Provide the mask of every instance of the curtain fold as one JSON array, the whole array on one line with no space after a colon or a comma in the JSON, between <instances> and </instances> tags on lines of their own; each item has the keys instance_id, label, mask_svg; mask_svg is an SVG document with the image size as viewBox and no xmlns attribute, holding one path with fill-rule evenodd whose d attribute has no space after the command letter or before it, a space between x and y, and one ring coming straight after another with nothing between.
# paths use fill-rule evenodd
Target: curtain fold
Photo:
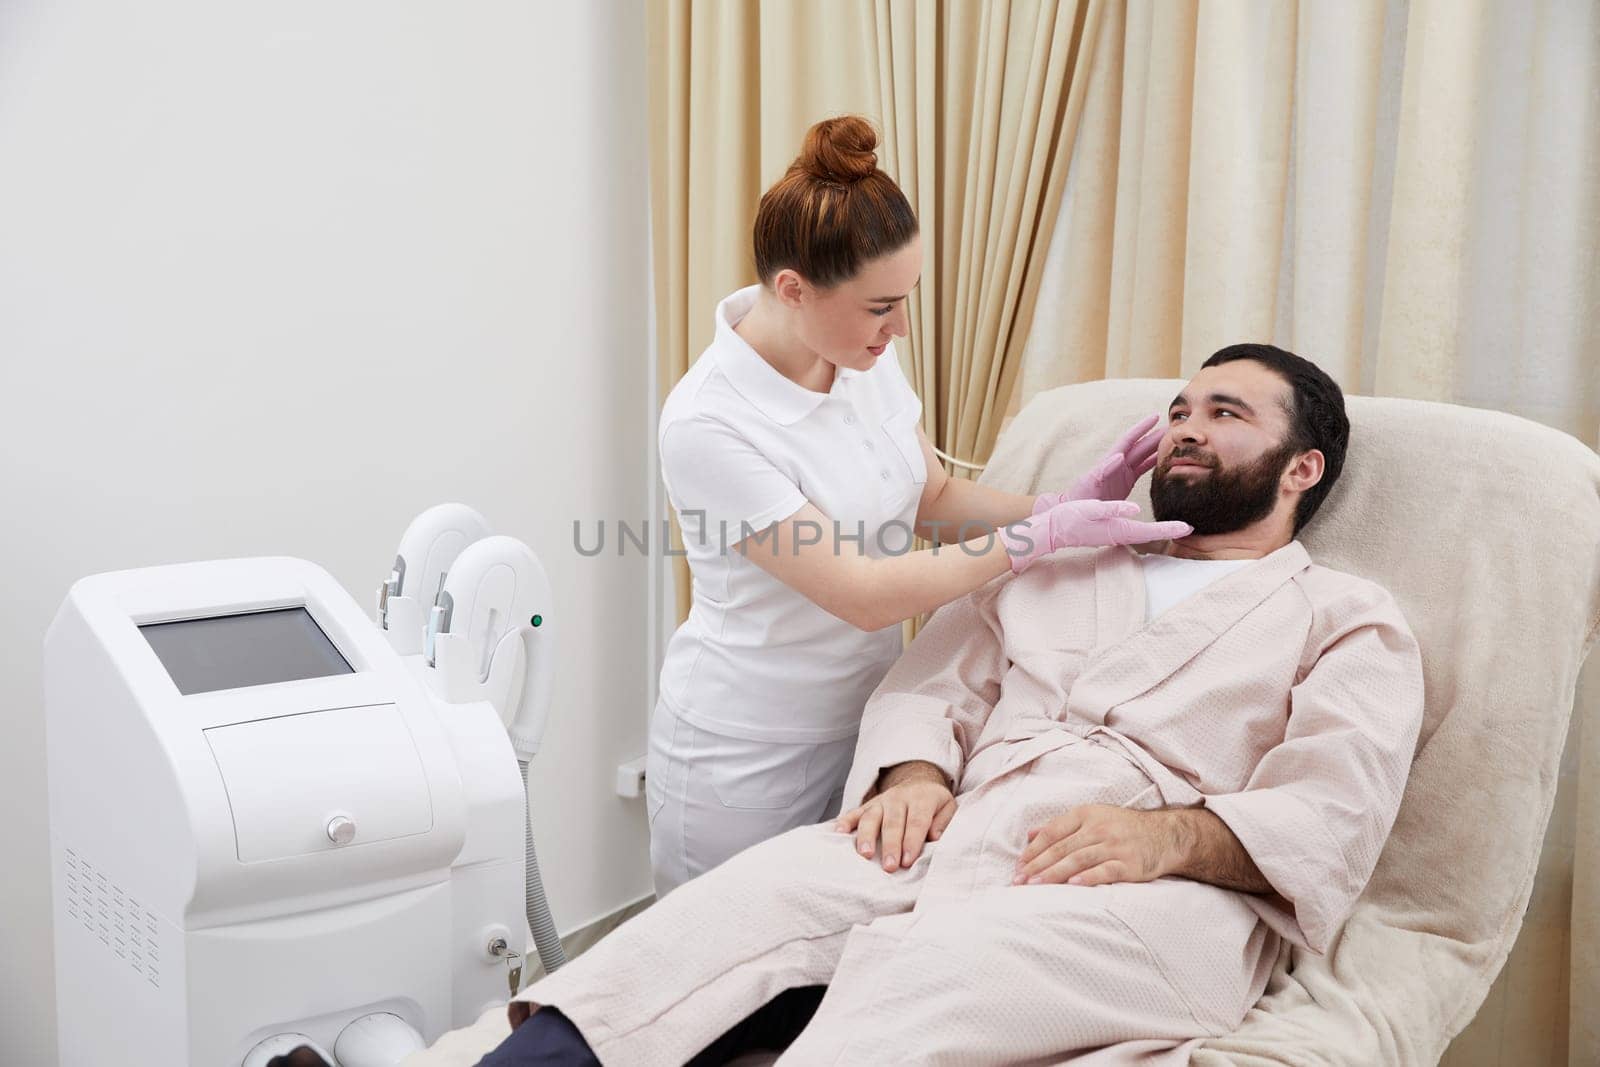
<instances>
[{"instance_id":1,"label":"curtain fold","mask_svg":"<svg viewBox=\"0 0 1600 1067\"><path fill-rule=\"evenodd\" d=\"M1184 279L1180 341L1180 375L1193 374L1209 353L1242 336L1261 338L1273 335L1288 180L1296 45L1296 11L1293 5L1204 4L1199 7L1195 31L1188 199L1182 244Z\"/></svg>"},{"instance_id":2,"label":"curtain fold","mask_svg":"<svg viewBox=\"0 0 1600 1067\"><path fill-rule=\"evenodd\" d=\"M1277 326L1316 355L1320 365L1347 387L1362 384L1370 220L1374 192L1373 174L1379 139L1378 120L1385 20L1383 0L1352 0L1347 5L1309 4L1300 7L1294 54L1294 151L1291 162L1294 188L1285 209L1292 217L1286 225L1290 254L1284 266L1289 274L1276 280L1282 314Z\"/></svg>"},{"instance_id":3,"label":"curtain fold","mask_svg":"<svg viewBox=\"0 0 1600 1067\"><path fill-rule=\"evenodd\" d=\"M1480 0L1413 0L1409 12L1391 214L1376 358L1376 391L1381 394L1440 400L1452 400L1459 325L1463 320L1463 272L1470 250L1474 160L1484 88L1481 65L1488 3Z\"/></svg>"}]
</instances>

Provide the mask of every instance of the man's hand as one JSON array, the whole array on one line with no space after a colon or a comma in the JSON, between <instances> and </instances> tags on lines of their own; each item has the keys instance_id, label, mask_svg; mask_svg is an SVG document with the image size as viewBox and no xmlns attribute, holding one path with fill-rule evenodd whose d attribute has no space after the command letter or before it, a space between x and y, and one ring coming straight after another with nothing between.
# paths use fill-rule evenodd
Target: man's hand
<instances>
[{"instance_id":1,"label":"man's hand","mask_svg":"<svg viewBox=\"0 0 1600 1067\"><path fill-rule=\"evenodd\" d=\"M935 765L919 760L894 766L881 777L881 790L861 806L841 814L834 824L839 832L855 832L857 852L871 861L881 834L882 846L879 855L884 871L889 872L914 864L926 841L937 840L955 813L956 802L945 776Z\"/></svg>"},{"instance_id":2,"label":"man's hand","mask_svg":"<svg viewBox=\"0 0 1600 1067\"><path fill-rule=\"evenodd\" d=\"M1073 809L1028 832L1028 842L1020 858L1014 884L1065 883L1079 885L1150 881L1169 873L1180 858L1176 853L1181 844L1160 817L1165 812L1146 812L1110 805L1084 805Z\"/></svg>"},{"instance_id":3,"label":"man's hand","mask_svg":"<svg viewBox=\"0 0 1600 1067\"><path fill-rule=\"evenodd\" d=\"M1123 882L1145 882L1171 874L1245 892L1269 892L1273 889L1235 835L1219 817L1202 807L1143 811L1108 805L1083 805L1030 831L1013 884L1065 883L1086 886Z\"/></svg>"}]
</instances>

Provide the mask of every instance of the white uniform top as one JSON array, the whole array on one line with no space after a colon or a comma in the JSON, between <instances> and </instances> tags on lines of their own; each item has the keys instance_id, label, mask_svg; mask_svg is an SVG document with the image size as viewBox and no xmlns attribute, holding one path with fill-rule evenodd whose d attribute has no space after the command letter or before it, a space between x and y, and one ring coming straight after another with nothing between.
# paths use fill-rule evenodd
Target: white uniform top
<instances>
[{"instance_id":1,"label":"white uniform top","mask_svg":"<svg viewBox=\"0 0 1600 1067\"><path fill-rule=\"evenodd\" d=\"M916 432L922 405L902 374L892 343L867 372L838 368L830 393L816 393L782 376L733 330L756 301L759 285L730 294L717 308L715 339L668 396L660 418L660 453L667 494L681 525L693 580L691 613L669 641L661 676L661 698L681 719L710 732L749 740L818 743L846 738L857 732L864 703L902 649L899 624L868 634L830 614L732 549L745 537L793 514L810 501L835 527L818 531L821 548L878 557L908 552L926 471ZM747 547L751 553L774 550L770 534Z\"/></svg>"},{"instance_id":2,"label":"white uniform top","mask_svg":"<svg viewBox=\"0 0 1600 1067\"><path fill-rule=\"evenodd\" d=\"M1217 580L1256 561L1251 559L1235 560L1195 560L1157 554L1141 556L1144 571L1146 595L1146 619L1147 623L1177 604Z\"/></svg>"}]
</instances>

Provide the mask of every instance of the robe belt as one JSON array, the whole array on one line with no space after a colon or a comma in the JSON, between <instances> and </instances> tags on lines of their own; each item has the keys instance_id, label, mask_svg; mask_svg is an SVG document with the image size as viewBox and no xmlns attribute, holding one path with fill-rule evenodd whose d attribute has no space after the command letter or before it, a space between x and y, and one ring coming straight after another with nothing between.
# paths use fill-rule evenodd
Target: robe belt
<instances>
[{"instance_id":1,"label":"robe belt","mask_svg":"<svg viewBox=\"0 0 1600 1067\"><path fill-rule=\"evenodd\" d=\"M1017 718L1010 723L1003 737L1003 745L995 748L999 764L995 771L984 776L985 783L1028 764L1047 754L1073 744L1088 742L1115 752L1127 760L1157 787L1165 806L1193 806L1203 801L1201 793L1156 759L1135 742L1114 729L1101 725L1038 716ZM974 758L968 769L983 762L983 753Z\"/></svg>"}]
</instances>

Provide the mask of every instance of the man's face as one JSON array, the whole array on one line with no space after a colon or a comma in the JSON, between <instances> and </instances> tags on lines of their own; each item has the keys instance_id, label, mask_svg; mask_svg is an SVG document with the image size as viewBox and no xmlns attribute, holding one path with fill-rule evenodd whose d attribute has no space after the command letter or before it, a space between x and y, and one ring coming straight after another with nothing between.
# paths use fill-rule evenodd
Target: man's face
<instances>
[{"instance_id":1,"label":"man's face","mask_svg":"<svg viewBox=\"0 0 1600 1067\"><path fill-rule=\"evenodd\" d=\"M1258 522L1270 515L1284 494L1283 474L1296 453L1285 441L1289 430L1290 385L1273 371L1254 360L1240 360L1200 370L1170 406L1167 432L1159 447L1151 485L1152 510L1156 521L1179 520L1190 524L1198 536L1231 533Z\"/></svg>"}]
</instances>

